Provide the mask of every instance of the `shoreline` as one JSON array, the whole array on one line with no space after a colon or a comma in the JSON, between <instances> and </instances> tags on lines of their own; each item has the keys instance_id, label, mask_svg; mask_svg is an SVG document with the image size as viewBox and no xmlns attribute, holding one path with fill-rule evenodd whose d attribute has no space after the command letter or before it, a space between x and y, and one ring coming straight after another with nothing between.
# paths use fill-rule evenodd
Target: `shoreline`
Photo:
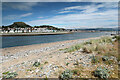
<instances>
[{"instance_id":1,"label":"shoreline","mask_svg":"<svg viewBox=\"0 0 120 80\"><path fill-rule=\"evenodd\" d=\"M72 34L74 32L52 32L48 33L1 33L0 36L3 36L1 37L6 36L32 36L45 35L57 35L68 34Z\"/></svg>"},{"instance_id":2,"label":"shoreline","mask_svg":"<svg viewBox=\"0 0 120 80\"><path fill-rule=\"evenodd\" d=\"M3 48L0 48L1 51L1 49L14 48L22 47L26 47L30 46L28 47L33 46L44 45L51 44L60 43L64 42L62 43L67 42L71 42L79 40L85 40L94 39L102 37L103 36L100 36L98 37L85 38L79 39L70 40L66 40L53 42L42 43L36 44L32 44L20 46L16 46Z\"/></svg>"},{"instance_id":3,"label":"shoreline","mask_svg":"<svg viewBox=\"0 0 120 80\"><path fill-rule=\"evenodd\" d=\"M28 50L26 51L31 50L43 48L49 47L53 46L58 45L69 43L74 43L78 44L76 43L80 41L80 43L88 40L94 39L98 39L103 36L99 36L101 37L96 37L88 38L80 39L70 40L60 41L47 43L35 44L30 45L18 46L13 47L1 48L0 50L2 50L2 55L6 55L4 54L8 53L6 54L13 53L13 54L18 52L21 51L19 52L24 51Z\"/></svg>"}]
</instances>

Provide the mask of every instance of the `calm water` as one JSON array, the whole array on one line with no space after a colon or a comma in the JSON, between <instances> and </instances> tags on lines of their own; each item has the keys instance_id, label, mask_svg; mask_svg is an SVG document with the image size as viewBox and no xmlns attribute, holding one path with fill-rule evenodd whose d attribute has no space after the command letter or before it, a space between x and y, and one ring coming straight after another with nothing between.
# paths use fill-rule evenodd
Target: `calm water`
<instances>
[{"instance_id":1,"label":"calm water","mask_svg":"<svg viewBox=\"0 0 120 80\"><path fill-rule=\"evenodd\" d=\"M13 47L17 46L21 46L35 44L47 43L60 41L71 40L80 39L94 37L98 37L104 35L108 35L111 33L104 33L100 32L92 33L86 32L88 33L84 32L81 32L83 33L76 33L70 34L56 35L49 35L35 36L15 36L9 37L11 36L7 37L2 37L2 48Z\"/></svg>"}]
</instances>

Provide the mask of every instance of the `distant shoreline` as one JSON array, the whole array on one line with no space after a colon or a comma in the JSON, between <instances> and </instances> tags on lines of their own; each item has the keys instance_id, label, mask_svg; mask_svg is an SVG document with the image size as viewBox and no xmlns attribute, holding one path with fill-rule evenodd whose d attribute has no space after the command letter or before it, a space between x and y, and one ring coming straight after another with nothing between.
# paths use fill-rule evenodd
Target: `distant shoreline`
<instances>
[{"instance_id":1,"label":"distant shoreline","mask_svg":"<svg viewBox=\"0 0 120 80\"><path fill-rule=\"evenodd\" d=\"M74 32L56 32L52 33L4 33L0 34L0 36L32 36L45 35L55 35L68 34L72 34Z\"/></svg>"}]
</instances>

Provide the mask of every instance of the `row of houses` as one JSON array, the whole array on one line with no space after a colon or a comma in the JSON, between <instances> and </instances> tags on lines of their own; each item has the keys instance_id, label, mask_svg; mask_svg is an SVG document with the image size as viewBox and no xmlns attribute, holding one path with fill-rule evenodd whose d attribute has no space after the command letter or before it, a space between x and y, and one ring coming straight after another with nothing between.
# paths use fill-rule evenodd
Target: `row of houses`
<instances>
[{"instance_id":1,"label":"row of houses","mask_svg":"<svg viewBox=\"0 0 120 80\"><path fill-rule=\"evenodd\" d=\"M23 33L36 32L56 32L58 30L50 30L46 28L2 28L0 29L1 33Z\"/></svg>"}]
</instances>

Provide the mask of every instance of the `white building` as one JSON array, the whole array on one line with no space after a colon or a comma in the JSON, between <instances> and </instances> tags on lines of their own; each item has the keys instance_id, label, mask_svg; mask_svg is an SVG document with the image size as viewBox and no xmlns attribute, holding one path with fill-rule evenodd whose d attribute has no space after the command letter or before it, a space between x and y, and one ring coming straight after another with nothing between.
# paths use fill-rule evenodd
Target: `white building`
<instances>
[{"instance_id":1,"label":"white building","mask_svg":"<svg viewBox=\"0 0 120 80\"><path fill-rule=\"evenodd\" d=\"M31 32L56 32L56 30L49 30L46 28L33 28L35 29Z\"/></svg>"},{"instance_id":2,"label":"white building","mask_svg":"<svg viewBox=\"0 0 120 80\"><path fill-rule=\"evenodd\" d=\"M58 30L49 30L46 28L9 28L6 30L2 30L2 33L21 33L34 32L56 32Z\"/></svg>"}]
</instances>

